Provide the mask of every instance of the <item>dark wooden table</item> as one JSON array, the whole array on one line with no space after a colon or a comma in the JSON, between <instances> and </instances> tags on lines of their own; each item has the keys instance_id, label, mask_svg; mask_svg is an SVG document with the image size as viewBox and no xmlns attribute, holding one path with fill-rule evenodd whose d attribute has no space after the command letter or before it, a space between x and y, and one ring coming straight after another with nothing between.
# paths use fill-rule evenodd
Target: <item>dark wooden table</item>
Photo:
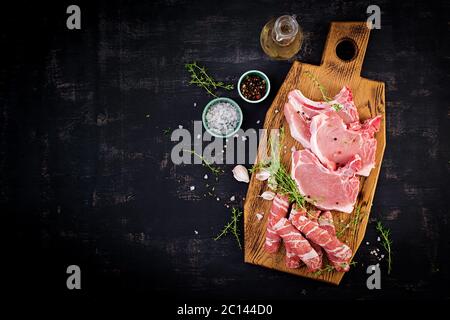
<instances>
[{"instance_id":1,"label":"dark wooden table","mask_svg":"<svg viewBox=\"0 0 450 320\"><path fill-rule=\"evenodd\" d=\"M193 120L200 120L202 108L211 98L200 89L189 85L184 63L195 61L206 66L215 77L235 83L244 71L255 68L267 72L272 82L273 90L268 100L258 106L244 103L234 91L226 95L241 103L245 118L243 128L260 128L266 110L290 67L290 62L269 60L259 46L259 33L266 20L283 13L296 13L307 38L297 58L305 62L319 64L330 21L365 20L367 3L356 1L251 1L164 1L76 1L82 11L82 29L70 31L66 27L66 8L71 2L2 6L1 28L2 58L0 73L0 211L3 217L2 229L14 233L6 242L11 252L2 262L11 268L7 276L13 283L15 292L66 294L66 266L78 264L82 271L82 295L125 292L156 293L161 297L200 299L332 299L449 298L449 172L450 168L449 77L449 2L422 1L398 3L383 0L376 1L382 11L381 29L372 32L362 74L368 78L386 81L387 147L366 237L355 259L359 263L344 279L339 288L243 263L243 254L231 236L218 241L212 240L231 215L225 200L234 195L241 208L247 185L235 181L231 175L232 166L223 166L226 172L218 181L214 192L221 200L204 195L206 169L201 166L174 166L169 157L174 143L165 132L182 126L192 131ZM382 290L367 290L365 267L378 261L370 252L379 247L374 220L381 220L391 229L393 242L393 270L391 274L382 273Z\"/></svg>"}]
</instances>

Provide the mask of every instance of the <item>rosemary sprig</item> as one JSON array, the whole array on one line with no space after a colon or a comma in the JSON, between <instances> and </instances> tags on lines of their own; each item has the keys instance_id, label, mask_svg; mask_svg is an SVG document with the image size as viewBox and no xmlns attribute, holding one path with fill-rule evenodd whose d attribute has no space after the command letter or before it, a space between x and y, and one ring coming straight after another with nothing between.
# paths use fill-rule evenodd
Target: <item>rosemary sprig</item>
<instances>
[{"instance_id":1,"label":"rosemary sprig","mask_svg":"<svg viewBox=\"0 0 450 320\"><path fill-rule=\"evenodd\" d=\"M222 168L215 166L207 161L203 156L199 154L192 150L183 149L183 152L188 152L196 156L202 160L202 164L206 167L216 176L218 176L224 173L224 171Z\"/></svg>"},{"instance_id":2,"label":"rosemary sprig","mask_svg":"<svg viewBox=\"0 0 450 320\"><path fill-rule=\"evenodd\" d=\"M318 276L319 276L326 272L330 272L335 270L336 268L334 266L330 265L326 265L325 267L314 272L313 275ZM348 265L353 266L357 264L357 262L355 261L353 261ZM342 262L341 267L345 267L347 264Z\"/></svg>"},{"instance_id":3,"label":"rosemary sprig","mask_svg":"<svg viewBox=\"0 0 450 320\"><path fill-rule=\"evenodd\" d=\"M189 63L185 64L185 68L191 75L191 79L189 84L193 84L203 88L212 96L217 97L214 91L218 88L222 88L229 91L235 87L231 84L226 84L220 81L219 82L215 81L212 77L207 74L206 68L198 66L196 62L192 62L194 63Z\"/></svg>"},{"instance_id":4,"label":"rosemary sprig","mask_svg":"<svg viewBox=\"0 0 450 320\"><path fill-rule=\"evenodd\" d=\"M383 247L386 251L388 255L388 273L389 275L392 269L392 264L391 249L392 241L390 237L390 231L386 226L385 228L381 222L382 221L378 221L376 227L376 229L379 233L382 241L382 245Z\"/></svg>"},{"instance_id":5,"label":"rosemary sprig","mask_svg":"<svg viewBox=\"0 0 450 320\"><path fill-rule=\"evenodd\" d=\"M214 238L215 242L230 232L235 236L237 242L240 249L242 249L242 247L239 236L238 225L238 221L239 219L242 215L242 211L234 207L232 209L232 214L231 221L230 221L225 225L220 234L219 234Z\"/></svg>"},{"instance_id":6,"label":"rosemary sprig","mask_svg":"<svg viewBox=\"0 0 450 320\"><path fill-rule=\"evenodd\" d=\"M321 93L324 100L325 101L328 103L333 101L328 95L326 88L322 85L314 75L309 71L305 71L306 76L311 79L313 83L317 86ZM338 103L334 103L331 107L336 111L340 111L341 110L343 106L342 105Z\"/></svg>"}]
</instances>

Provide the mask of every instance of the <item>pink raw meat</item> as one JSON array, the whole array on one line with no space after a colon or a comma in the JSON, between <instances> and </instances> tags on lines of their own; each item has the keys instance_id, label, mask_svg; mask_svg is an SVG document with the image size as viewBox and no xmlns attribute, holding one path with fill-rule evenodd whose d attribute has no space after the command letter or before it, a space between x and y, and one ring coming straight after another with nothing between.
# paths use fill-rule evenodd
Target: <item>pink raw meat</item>
<instances>
[{"instance_id":1,"label":"pink raw meat","mask_svg":"<svg viewBox=\"0 0 450 320\"><path fill-rule=\"evenodd\" d=\"M301 115L305 116L306 120L311 120L316 115L328 111L333 110L333 105L337 104L341 107L339 111L335 111L344 121L346 123L350 123L359 121L359 117L356 106L355 106L350 88L344 86L339 93L335 96L333 100L328 102L322 101L318 102L306 98L300 90L294 90L289 93L288 96L290 102L293 106Z\"/></svg>"},{"instance_id":2,"label":"pink raw meat","mask_svg":"<svg viewBox=\"0 0 450 320\"><path fill-rule=\"evenodd\" d=\"M329 111L334 111L347 123L359 122L359 118L357 110L352 98L352 93L348 87L344 87L335 97L331 102L318 102L310 100L303 95L300 90L294 90L290 92L288 96L289 102L285 104L284 113L290 129L291 136L302 144L303 148L310 148L310 136L311 138L310 128L311 120L317 115ZM335 111L332 107L332 105L338 103L342 107L339 111Z\"/></svg>"},{"instance_id":3,"label":"pink raw meat","mask_svg":"<svg viewBox=\"0 0 450 320\"><path fill-rule=\"evenodd\" d=\"M267 252L273 253L277 252L280 246L281 242L281 238L273 229L273 225L277 223L280 219L286 216L288 211L289 205L288 197L277 194L274 199L272 203L266 231L266 235L265 248Z\"/></svg>"},{"instance_id":4,"label":"pink raw meat","mask_svg":"<svg viewBox=\"0 0 450 320\"><path fill-rule=\"evenodd\" d=\"M352 212L356 201L359 189L359 179L354 174L361 169L361 158L356 154L345 166L333 171L323 166L315 155L308 149L298 151L292 152L292 162L291 177L295 180L301 194L305 195L307 201L313 203L317 208L325 210L336 210L348 213Z\"/></svg>"},{"instance_id":5,"label":"pink raw meat","mask_svg":"<svg viewBox=\"0 0 450 320\"><path fill-rule=\"evenodd\" d=\"M311 136L310 129L310 120L306 120L303 116L297 112L290 102L285 104L284 110L284 114L287 121L289 125L291 136L296 140L300 142L304 148L310 148L310 140Z\"/></svg>"},{"instance_id":6,"label":"pink raw meat","mask_svg":"<svg viewBox=\"0 0 450 320\"><path fill-rule=\"evenodd\" d=\"M337 168L346 164L357 154L361 159L361 167L356 174L365 176L369 175L371 170L375 165L375 157L377 142L374 137L374 133L379 130L381 115L369 120L362 124L358 122L349 126L353 129L349 129L342 119L336 112L329 111L313 117L310 128L311 133L310 144L311 150L325 166L332 170L336 170Z\"/></svg>"},{"instance_id":7,"label":"pink raw meat","mask_svg":"<svg viewBox=\"0 0 450 320\"><path fill-rule=\"evenodd\" d=\"M294 208L291 211L290 218L294 226L308 239L323 248L327 255L329 262L339 271L349 271L349 263L352 256L352 251L350 247L340 241L337 237L326 230L320 227L318 223L307 218L306 210Z\"/></svg>"},{"instance_id":8,"label":"pink raw meat","mask_svg":"<svg viewBox=\"0 0 450 320\"><path fill-rule=\"evenodd\" d=\"M313 248L309 242L302 235L292 224L288 219L282 217L273 227L273 229L283 240L287 251L296 255L304 262L307 267L309 271L316 271L320 269L322 265L322 261L318 254Z\"/></svg>"}]
</instances>

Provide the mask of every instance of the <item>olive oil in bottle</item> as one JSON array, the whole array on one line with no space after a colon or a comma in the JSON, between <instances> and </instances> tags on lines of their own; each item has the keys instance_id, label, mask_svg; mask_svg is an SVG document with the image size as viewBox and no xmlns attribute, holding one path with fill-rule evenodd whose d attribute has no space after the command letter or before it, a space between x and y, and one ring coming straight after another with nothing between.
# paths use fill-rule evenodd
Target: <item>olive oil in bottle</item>
<instances>
[{"instance_id":1,"label":"olive oil in bottle","mask_svg":"<svg viewBox=\"0 0 450 320\"><path fill-rule=\"evenodd\" d=\"M268 56L274 59L287 60L295 56L299 51L301 47L303 39L303 33L296 20L296 16L284 15L276 19L270 20L263 28L260 35L260 39L261 47Z\"/></svg>"}]
</instances>

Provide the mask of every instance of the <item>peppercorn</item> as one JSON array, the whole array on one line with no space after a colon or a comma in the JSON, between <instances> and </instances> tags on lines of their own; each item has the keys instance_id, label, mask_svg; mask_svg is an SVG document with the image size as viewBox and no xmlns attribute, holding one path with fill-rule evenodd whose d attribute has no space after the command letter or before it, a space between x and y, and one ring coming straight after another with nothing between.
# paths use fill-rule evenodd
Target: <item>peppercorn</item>
<instances>
[{"instance_id":1,"label":"peppercorn","mask_svg":"<svg viewBox=\"0 0 450 320\"><path fill-rule=\"evenodd\" d=\"M241 85L240 89L242 94L246 99L254 101L260 100L265 94L266 92L266 80L256 75L249 75L244 78L244 79L241 84Z\"/></svg>"}]
</instances>

